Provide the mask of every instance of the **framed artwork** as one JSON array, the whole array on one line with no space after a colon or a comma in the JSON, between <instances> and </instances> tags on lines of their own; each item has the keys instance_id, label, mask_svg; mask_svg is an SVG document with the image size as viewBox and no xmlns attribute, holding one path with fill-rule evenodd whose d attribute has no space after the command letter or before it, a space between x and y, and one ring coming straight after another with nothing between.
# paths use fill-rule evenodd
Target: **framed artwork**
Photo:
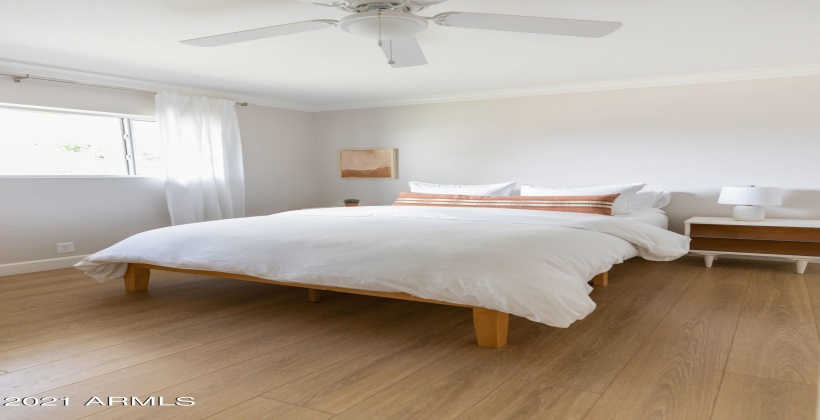
<instances>
[{"instance_id":1,"label":"framed artwork","mask_svg":"<svg viewBox=\"0 0 820 420\"><path fill-rule=\"evenodd\" d=\"M396 178L396 163L397 149L393 148L387 148L385 149L342 149L339 154L340 170L341 178L364 179L391 179Z\"/></svg>"}]
</instances>

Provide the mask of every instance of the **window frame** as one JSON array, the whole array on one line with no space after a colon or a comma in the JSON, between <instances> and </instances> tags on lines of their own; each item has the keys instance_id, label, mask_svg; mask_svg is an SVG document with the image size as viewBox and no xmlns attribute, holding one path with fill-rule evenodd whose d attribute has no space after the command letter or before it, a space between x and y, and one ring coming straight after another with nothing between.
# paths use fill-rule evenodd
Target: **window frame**
<instances>
[{"instance_id":1,"label":"window frame","mask_svg":"<svg viewBox=\"0 0 820 420\"><path fill-rule=\"evenodd\" d=\"M0 102L0 109L5 109L43 112L112 118L118 119L120 127L120 137L122 144L125 164L128 172L126 175L57 175L53 174L43 175L8 175L0 174L0 179L51 178L60 179L83 178L94 178L98 179L111 178L162 178L164 175L143 175L137 174L137 166L135 161L133 140L131 130L131 121L157 122L157 117L134 114L116 113L41 106L7 103Z\"/></svg>"}]
</instances>

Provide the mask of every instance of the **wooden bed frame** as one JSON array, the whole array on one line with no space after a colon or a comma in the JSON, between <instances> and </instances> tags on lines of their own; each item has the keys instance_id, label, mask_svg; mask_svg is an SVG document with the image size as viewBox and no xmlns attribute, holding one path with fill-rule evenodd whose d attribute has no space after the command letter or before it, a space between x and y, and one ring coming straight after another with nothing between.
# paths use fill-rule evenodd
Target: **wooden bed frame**
<instances>
[{"instance_id":1,"label":"wooden bed frame","mask_svg":"<svg viewBox=\"0 0 820 420\"><path fill-rule=\"evenodd\" d=\"M378 292L345 288L274 281L245 275L211 271L182 269L152 265L131 263L128 267L124 278L125 288L129 292L147 291L150 277L150 270L156 270L167 271L264 283L304 288L308 289L308 302L319 302L319 290L348 293L371 296L470 308L473 310L473 320L478 346L497 348L503 347L507 343L509 314L494 310L466 305L420 298L404 293ZM608 284L608 271L594 277L592 281L595 286L604 286Z\"/></svg>"}]
</instances>

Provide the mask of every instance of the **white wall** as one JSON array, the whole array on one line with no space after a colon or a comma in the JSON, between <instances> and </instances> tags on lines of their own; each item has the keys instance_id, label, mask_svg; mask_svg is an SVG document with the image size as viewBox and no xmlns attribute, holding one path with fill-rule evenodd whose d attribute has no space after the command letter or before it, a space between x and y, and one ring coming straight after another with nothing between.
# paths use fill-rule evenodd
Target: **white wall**
<instances>
[{"instance_id":1,"label":"white wall","mask_svg":"<svg viewBox=\"0 0 820 420\"><path fill-rule=\"evenodd\" d=\"M251 106L237 108L242 138L246 188L246 215L251 216L265 215L278 212L316 206L318 194L312 133L312 115L307 112L295 111L249 105Z\"/></svg>"},{"instance_id":2,"label":"white wall","mask_svg":"<svg viewBox=\"0 0 820 420\"><path fill-rule=\"evenodd\" d=\"M320 203L337 206L343 198L360 198L364 204L389 204L411 179L439 183L490 183L512 181L541 185L572 186L646 181L650 188L674 191L673 203L667 208L673 230L682 231L684 219L697 215L731 215L731 206L715 204L721 186L738 185L780 186L785 189L784 206L769 208L768 217L820 219L820 76L570 94L316 113L315 118ZM399 180L341 180L338 174L338 152L339 148L395 147L399 149Z\"/></svg>"},{"instance_id":3,"label":"white wall","mask_svg":"<svg viewBox=\"0 0 820 420\"><path fill-rule=\"evenodd\" d=\"M163 179L147 177L34 178L0 177L0 275L67 266L73 260L51 260L61 257L78 256L95 252L135 233L170 225L170 220L166 206ZM317 187L311 126L312 118L310 113L263 107L237 107L242 135L246 177L247 215L260 215L316 205ZM154 115L154 96L147 94L29 80L17 83L3 77L0 81L0 102L136 115ZM56 254L55 243L75 241L76 251L72 254Z\"/></svg>"},{"instance_id":4,"label":"white wall","mask_svg":"<svg viewBox=\"0 0 820 420\"><path fill-rule=\"evenodd\" d=\"M157 178L144 177L96 178L22 178L12 179L0 178L0 260L0 264L19 263L88 254L108 246L126 237L142 231L169 225L170 221L165 203L164 181ZM57 254L55 246L57 242L75 242L74 254ZM19 270L28 271L24 263ZM56 266L46 265L50 269Z\"/></svg>"}]
</instances>

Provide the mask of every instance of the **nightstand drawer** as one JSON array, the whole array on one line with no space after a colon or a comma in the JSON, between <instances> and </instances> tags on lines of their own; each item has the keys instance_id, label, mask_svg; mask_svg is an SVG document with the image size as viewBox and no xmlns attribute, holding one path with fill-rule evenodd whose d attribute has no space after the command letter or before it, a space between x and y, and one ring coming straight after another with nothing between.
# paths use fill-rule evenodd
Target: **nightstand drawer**
<instances>
[{"instance_id":1,"label":"nightstand drawer","mask_svg":"<svg viewBox=\"0 0 820 420\"><path fill-rule=\"evenodd\" d=\"M809 261L816 260L820 262L820 220L776 219L767 219L759 221L741 221L723 217L694 217L685 221L686 235L691 238L690 249L693 254L703 255L705 266L710 268L717 257L723 255L739 255L769 257L781 257L795 261L797 273L804 274Z\"/></svg>"},{"instance_id":2,"label":"nightstand drawer","mask_svg":"<svg viewBox=\"0 0 820 420\"><path fill-rule=\"evenodd\" d=\"M692 237L690 247L694 251L718 251L742 253L765 254L820 257L820 243L789 241L734 239Z\"/></svg>"},{"instance_id":3,"label":"nightstand drawer","mask_svg":"<svg viewBox=\"0 0 820 420\"><path fill-rule=\"evenodd\" d=\"M728 225L706 224L691 224L690 237L740 239L768 240L781 241L814 242L820 242L820 229L812 228L788 227L761 226Z\"/></svg>"}]
</instances>

